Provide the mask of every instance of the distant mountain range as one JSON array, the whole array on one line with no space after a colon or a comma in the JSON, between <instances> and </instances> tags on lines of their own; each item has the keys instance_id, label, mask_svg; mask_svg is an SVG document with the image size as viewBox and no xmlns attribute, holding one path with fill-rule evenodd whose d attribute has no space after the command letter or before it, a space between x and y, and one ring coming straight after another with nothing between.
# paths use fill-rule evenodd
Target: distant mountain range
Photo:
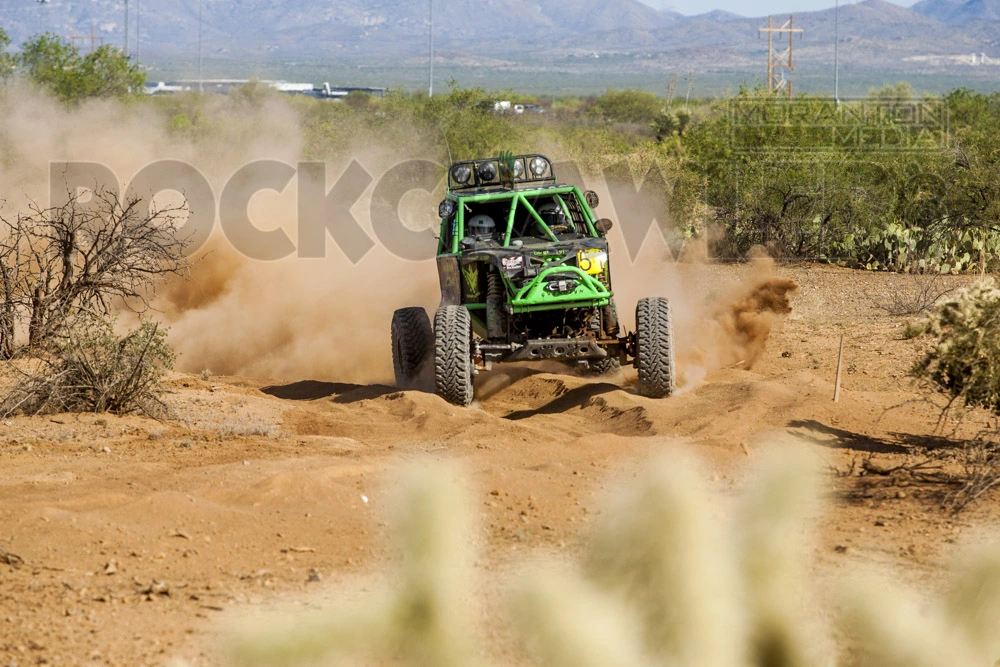
<instances>
[{"instance_id":1,"label":"distant mountain range","mask_svg":"<svg viewBox=\"0 0 1000 667\"><path fill-rule=\"evenodd\" d=\"M1000 3L995 0L921 0L912 7L913 11L950 25L963 25L975 21L1000 21Z\"/></svg>"},{"instance_id":2,"label":"distant mountain range","mask_svg":"<svg viewBox=\"0 0 1000 667\"><path fill-rule=\"evenodd\" d=\"M693 17L654 9L636 0L433 0L435 50L443 64L476 68L541 70L572 62L575 69L618 67L623 72L663 71L680 69L756 71L765 56L766 42L757 35L767 17L747 18L717 10ZM431 3L406 0L202 0L202 37L206 59L291 61L302 58L331 59L358 67L416 66L427 57ZM840 52L845 65L884 67L904 71L944 71L967 64L988 65L1000 60L1000 0L922 0L909 9L882 0L868 0L839 7ZM17 44L32 35L47 30L63 36L94 34L111 44L124 44L125 4L120 0L52 0L44 2L0 2L0 22ZM199 40L199 0L130 0L130 53L136 50L136 23L144 62L157 58L190 58ZM806 32L794 42L798 64L807 68L813 60L828 61L833 49L834 10L795 13L795 25Z\"/></svg>"}]
</instances>

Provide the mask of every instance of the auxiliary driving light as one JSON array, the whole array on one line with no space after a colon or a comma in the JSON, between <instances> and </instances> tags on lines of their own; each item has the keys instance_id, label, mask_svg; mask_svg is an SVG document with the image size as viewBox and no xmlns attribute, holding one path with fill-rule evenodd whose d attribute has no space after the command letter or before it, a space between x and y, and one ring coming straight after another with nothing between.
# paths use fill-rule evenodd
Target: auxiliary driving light
<instances>
[{"instance_id":1,"label":"auxiliary driving light","mask_svg":"<svg viewBox=\"0 0 1000 667\"><path fill-rule=\"evenodd\" d=\"M457 165L452 170L452 179L459 184L467 184L472 176L472 171L468 165Z\"/></svg>"},{"instance_id":2,"label":"auxiliary driving light","mask_svg":"<svg viewBox=\"0 0 1000 667\"><path fill-rule=\"evenodd\" d=\"M454 202L446 199L439 204L438 213L439 218L444 219L452 218L456 210L456 206Z\"/></svg>"},{"instance_id":3,"label":"auxiliary driving light","mask_svg":"<svg viewBox=\"0 0 1000 667\"><path fill-rule=\"evenodd\" d=\"M529 167L533 175L537 178L542 177L546 172L548 168L548 164L547 161L540 157L535 157L530 162Z\"/></svg>"},{"instance_id":4,"label":"auxiliary driving light","mask_svg":"<svg viewBox=\"0 0 1000 667\"><path fill-rule=\"evenodd\" d=\"M495 180L497 176L497 170L496 165L491 162L484 162L478 166L478 174L481 181L488 182Z\"/></svg>"},{"instance_id":5,"label":"auxiliary driving light","mask_svg":"<svg viewBox=\"0 0 1000 667\"><path fill-rule=\"evenodd\" d=\"M519 179L523 178L525 170L524 164L522 160L519 159L514 162L513 169L514 178Z\"/></svg>"}]
</instances>

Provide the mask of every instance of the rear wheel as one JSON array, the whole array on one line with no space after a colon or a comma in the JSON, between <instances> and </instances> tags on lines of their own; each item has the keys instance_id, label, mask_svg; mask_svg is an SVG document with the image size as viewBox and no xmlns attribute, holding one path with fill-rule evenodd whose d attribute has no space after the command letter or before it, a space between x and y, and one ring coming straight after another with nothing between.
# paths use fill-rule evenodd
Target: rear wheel
<instances>
[{"instance_id":1,"label":"rear wheel","mask_svg":"<svg viewBox=\"0 0 1000 667\"><path fill-rule=\"evenodd\" d=\"M589 365L584 375L596 377L603 376L615 373L620 370L620 362L617 356L610 356L603 358L589 361Z\"/></svg>"},{"instance_id":2,"label":"rear wheel","mask_svg":"<svg viewBox=\"0 0 1000 667\"><path fill-rule=\"evenodd\" d=\"M403 389L410 388L417 380L421 370L429 358L434 347L434 337L429 319L424 309L420 307L407 307L395 311L392 318L391 333L394 373L396 386Z\"/></svg>"},{"instance_id":3,"label":"rear wheel","mask_svg":"<svg viewBox=\"0 0 1000 667\"><path fill-rule=\"evenodd\" d=\"M435 393L453 405L468 406L473 401L473 368L471 354L471 321L469 313L465 306L448 306L438 308L434 321Z\"/></svg>"},{"instance_id":4,"label":"rear wheel","mask_svg":"<svg viewBox=\"0 0 1000 667\"><path fill-rule=\"evenodd\" d=\"M651 297L639 300L636 309L636 364L638 371L638 393L644 396L655 398L670 396L675 388L675 367L671 310L667 299L659 297Z\"/></svg>"}]
</instances>

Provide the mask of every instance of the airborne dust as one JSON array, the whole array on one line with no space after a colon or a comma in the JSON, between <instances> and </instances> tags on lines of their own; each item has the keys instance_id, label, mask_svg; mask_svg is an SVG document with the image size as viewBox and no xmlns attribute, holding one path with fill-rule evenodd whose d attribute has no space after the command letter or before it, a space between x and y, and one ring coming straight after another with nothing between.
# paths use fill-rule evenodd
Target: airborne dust
<instances>
[{"instance_id":1,"label":"airborne dust","mask_svg":"<svg viewBox=\"0 0 1000 667\"><path fill-rule=\"evenodd\" d=\"M162 286L154 303L160 317L168 323L179 370L293 380L316 379L355 383L392 382L388 326L394 308L418 304L433 312L439 296L434 259L415 261L397 258L380 244L371 226L372 191L380 176L405 159L428 159L433 139L414 138L409 146L361 137L338 158L326 159L329 189L354 159L373 177L374 181L349 210L375 246L356 264L329 238L323 259L303 259L294 254L272 262L244 258L220 232L217 220L213 238L193 255L197 261L188 277ZM298 114L284 99L267 99L257 104L225 97L209 100L201 133L169 131L169 109L101 101L70 109L32 92L11 86L0 100L0 184L3 194L2 215L10 215L30 203L48 204L50 161L84 161L104 164L117 176L120 190L140 169L160 159L184 160L204 174L218 197L233 174L255 160L276 160L293 166L309 157ZM678 363L684 388L697 384L711 369L742 363L749 369L762 353L776 317L791 312L788 297L797 285L772 276L772 265L759 259L749 277L711 295L697 280L698 266L673 262L656 232L648 236L635 262L630 264L619 229L610 233L617 300L624 325L631 327L635 300L645 295L670 296L674 311ZM298 221L295 178L281 193L263 189L250 200L248 214L260 231L282 229L295 244ZM417 188L402 198L398 213L408 232L436 235L435 210L443 185L433 193ZM607 203L610 197L604 184L586 183ZM601 216L616 216L612 204L602 204ZM169 192L157 197L157 204L172 196Z\"/></svg>"}]
</instances>

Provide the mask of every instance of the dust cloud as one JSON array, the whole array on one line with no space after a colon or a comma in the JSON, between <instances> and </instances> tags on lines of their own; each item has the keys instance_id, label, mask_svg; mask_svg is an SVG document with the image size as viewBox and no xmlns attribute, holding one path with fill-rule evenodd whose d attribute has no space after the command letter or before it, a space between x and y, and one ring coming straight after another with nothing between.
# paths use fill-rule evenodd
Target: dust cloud
<instances>
[{"instance_id":1,"label":"dust cloud","mask_svg":"<svg viewBox=\"0 0 1000 667\"><path fill-rule=\"evenodd\" d=\"M168 323L178 370L289 379L316 379L363 383L392 381L389 326L393 309L412 304L434 309L438 300L437 274L433 259L420 263L391 256L378 243L363 259L353 264L329 238L324 259L301 259L294 254L275 262L256 261L240 255L220 233L217 218L214 237L199 251L189 276L160 286L151 315ZM49 198L49 162L82 161L99 163L112 170L119 182L97 186L123 189L135 174L152 162L168 159L186 161L206 177L218 198L228 180L243 166L257 160L277 160L293 166L308 155L299 115L283 97L250 101L232 96L209 96L198 111L202 121L193 132L170 132L170 118L196 112L192 103L179 98L138 105L96 100L70 109L33 90L11 85L0 93L0 214L11 216L33 202L45 209ZM360 136L342 163L327 160L328 189L354 158L376 179L402 159L427 156L425 146L373 145ZM263 190L251 199L248 210L254 225L263 231L282 229L295 244L297 227L296 178L280 193ZM408 227L428 233L438 201L430 192L404 197L401 218ZM375 241L369 217L370 195L364 195L351 210L361 228Z\"/></svg>"},{"instance_id":2,"label":"dust cloud","mask_svg":"<svg viewBox=\"0 0 1000 667\"><path fill-rule=\"evenodd\" d=\"M171 281L159 290L153 315L168 323L179 370L291 380L312 379L357 383L392 381L389 324L394 309L415 304L433 312L440 296L434 259L411 261L394 256L379 242L371 223L373 182L349 211L375 245L363 258L354 262L328 237L324 259L302 259L294 253L278 261L256 261L241 255L216 229L187 278ZM47 205L50 161L84 161L104 164L116 175L119 190L142 168L160 159L187 161L206 177L217 197L238 169L257 160L276 160L293 166L312 153L304 143L300 114L283 97L249 101L238 96L211 96L199 110L182 98L137 105L95 100L70 109L34 91L13 85L0 93L0 211L6 216L32 202ZM789 312L788 296L795 284L773 277L773 265L761 258L747 277L745 271L726 284L718 284L719 270L706 271L698 252L688 252L687 262L677 263L656 230L652 230L632 263L621 229L629 221L618 219L606 184L589 183L607 204L598 214L615 217L616 227L611 234L615 288L622 323L632 330L635 301L644 296L668 296L673 304L677 353L683 388L697 384L710 370L741 363L748 368L759 359L776 318ZM326 160L328 189L355 159L375 180L402 161L433 156L432 140L397 129L385 137L359 137L338 153L344 158ZM261 190L249 201L248 216L260 231L283 230L294 245L298 224L295 178L280 192ZM415 190L402 199L399 214L409 231L433 235L436 205L441 193ZM169 131L171 117L201 114L194 130ZM563 157L556 146L544 147L556 161Z\"/></svg>"},{"instance_id":3,"label":"dust cloud","mask_svg":"<svg viewBox=\"0 0 1000 667\"><path fill-rule=\"evenodd\" d=\"M673 256L657 230L652 230L633 263L629 264L621 246L623 241L620 235L611 234L612 253L617 259L613 264L616 299L621 320L629 329L634 329L634 305L639 298L650 296L666 296L671 302L674 327L675 347L679 376L678 389L682 392L697 386L712 371L733 366L749 369L760 360L773 327L781 316L791 313L790 295L799 287L795 282L775 276L775 263L762 252L754 253L749 266L710 266L709 254L703 244L690 244L684 248L680 262Z\"/></svg>"}]
</instances>

